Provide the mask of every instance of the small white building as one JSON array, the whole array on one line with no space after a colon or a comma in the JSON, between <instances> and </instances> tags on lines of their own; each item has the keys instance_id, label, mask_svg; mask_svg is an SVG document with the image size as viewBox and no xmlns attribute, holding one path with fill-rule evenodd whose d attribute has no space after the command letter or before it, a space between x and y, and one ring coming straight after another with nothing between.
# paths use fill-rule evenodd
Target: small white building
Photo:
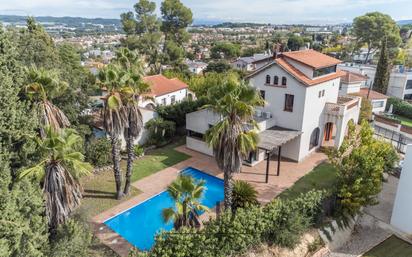
<instances>
[{"instance_id":1,"label":"small white building","mask_svg":"<svg viewBox=\"0 0 412 257\"><path fill-rule=\"evenodd\" d=\"M255 109L255 119L259 126L260 134L260 144L258 150L250 154L249 159L245 161L251 165L263 160L266 154L274 151L276 146L278 150L278 155L299 162L321 146L340 146L347 130L347 125L351 121L357 124L361 105L361 98L354 96L338 97L340 80L343 73L335 68L341 61L313 50L303 50L305 51L285 52L272 59L269 63L254 72L247 77L251 86L257 89L266 102L265 106ZM202 110L197 112L187 114L186 118L187 138L187 147L194 150L210 155L214 154L203 140L204 133L220 119L219 115L207 110Z\"/></svg>"},{"instance_id":2,"label":"small white building","mask_svg":"<svg viewBox=\"0 0 412 257\"><path fill-rule=\"evenodd\" d=\"M139 105L148 109L153 109L157 105L170 105L175 103L180 102L188 97L194 97L193 93L188 90L188 85L177 78L170 79L160 74L159 75L147 76L142 79L150 85L151 92L147 95L153 98L153 100L142 100Z\"/></svg>"},{"instance_id":3,"label":"small white building","mask_svg":"<svg viewBox=\"0 0 412 257\"><path fill-rule=\"evenodd\" d=\"M207 68L208 64L203 62L198 61L194 61L188 60L186 63L190 72L198 75L199 74L203 73L203 70Z\"/></svg>"},{"instance_id":4,"label":"small white building","mask_svg":"<svg viewBox=\"0 0 412 257\"><path fill-rule=\"evenodd\" d=\"M343 96L352 95L359 96L370 101L372 106L372 112L376 114L380 113L385 111L387 100L389 97L385 95L375 91L361 85L365 85L368 78L367 76L357 73L348 71L344 71L343 70L344 74L341 78L339 90L339 96Z\"/></svg>"}]
</instances>

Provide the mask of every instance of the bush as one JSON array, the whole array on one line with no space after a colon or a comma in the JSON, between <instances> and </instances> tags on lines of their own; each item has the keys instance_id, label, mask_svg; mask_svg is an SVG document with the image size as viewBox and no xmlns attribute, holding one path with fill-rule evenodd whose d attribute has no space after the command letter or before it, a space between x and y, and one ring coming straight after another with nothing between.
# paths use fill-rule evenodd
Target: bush
<instances>
[{"instance_id":1,"label":"bush","mask_svg":"<svg viewBox=\"0 0 412 257\"><path fill-rule=\"evenodd\" d=\"M152 119L146 123L145 128L148 129L149 133L149 137L147 143L147 144L152 145L156 145L158 146L163 145L169 142L172 137L174 136L176 128L175 122L167 120L165 120L162 118L154 118L156 119Z\"/></svg>"},{"instance_id":2,"label":"bush","mask_svg":"<svg viewBox=\"0 0 412 257\"><path fill-rule=\"evenodd\" d=\"M412 119L412 104L409 103L400 99L394 98L389 98L386 106L387 110L389 109L392 104L393 106L393 113L407 118Z\"/></svg>"},{"instance_id":3,"label":"bush","mask_svg":"<svg viewBox=\"0 0 412 257\"><path fill-rule=\"evenodd\" d=\"M201 107L206 104L206 102L203 97L202 99L192 100L185 100L179 103L178 103L171 105L166 105L168 106L161 105L156 107L156 111L159 115L159 116L165 120L167 120L175 122L177 128L178 127L185 127L186 125L186 114L189 113L196 111Z\"/></svg>"},{"instance_id":4,"label":"bush","mask_svg":"<svg viewBox=\"0 0 412 257\"><path fill-rule=\"evenodd\" d=\"M133 152L136 157L140 157L144 155L144 148L139 145L135 145L133 148Z\"/></svg>"},{"instance_id":5,"label":"bush","mask_svg":"<svg viewBox=\"0 0 412 257\"><path fill-rule=\"evenodd\" d=\"M162 232L156 237L155 244L150 252L144 252L132 251L130 256L137 257L144 257L148 256L157 257L192 257L199 257L232 256L241 254L245 252L249 249L262 243L266 243L277 244L288 247L294 247L299 240L302 234L311 222L320 211L320 205L324 195L324 191L311 191L293 200L275 200L264 207L254 206L247 208L239 208L235 215L230 212L225 212L217 219L209 221L202 230L198 230L191 228L182 228L178 232L174 230L167 232Z\"/></svg>"},{"instance_id":6,"label":"bush","mask_svg":"<svg viewBox=\"0 0 412 257\"><path fill-rule=\"evenodd\" d=\"M110 141L106 138L100 138L96 139L92 139L86 146L86 160L92 164L97 167L101 167L104 166L111 164L112 160L111 153L111 145Z\"/></svg>"},{"instance_id":7,"label":"bush","mask_svg":"<svg viewBox=\"0 0 412 257\"><path fill-rule=\"evenodd\" d=\"M249 183L245 181L238 180L236 181L235 181L233 185L232 198L232 208L235 210L239 208L244 208L244 207L258 204L257 197L257 192L253 186Z\"/></svg>"},{"instance_id":8,"label":"bush","mask_svg":"<svg viewBox=\"0 0 412 257\"><path fill-rule=\"evenodd\" d=\"M66 222L58 227L56 234L52 242L51 249L49 256L52 257L85 257L89 256L88 251L92 241L92 235L88 228L83 224L72 219Z\"/></svg>"}]
</instances>

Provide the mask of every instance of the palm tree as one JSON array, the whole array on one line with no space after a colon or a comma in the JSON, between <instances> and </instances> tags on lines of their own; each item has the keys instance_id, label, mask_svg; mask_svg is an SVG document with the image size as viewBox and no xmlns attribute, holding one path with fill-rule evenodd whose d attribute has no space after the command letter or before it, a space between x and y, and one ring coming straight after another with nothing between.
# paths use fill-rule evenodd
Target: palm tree
<instances>
[{"instance_id":1,"label":"palm tree","mask_svg":"<svg viewBox=\"0 0 412 257\"><path fill-rule=\"evenodd\" d=\"M230 209L232 205L232 174L235 172L240 172L242 163L248 154L257 147L258 139L258 135L256 131L257 125L253 119L253 115L255 107L264 105L264 101L260 96L257 91L243 82L239 83L229 81L221 85L213 88L208 93L208 97L211 104L204 106L204 108L209 108L221 116L220 121L206 132L205 141L214 149L214 155L218 165L224 171L224 204L226 209Z\"/></svg>"},{"instance_id":2,"label":"palm tree","mask_svg":"<svg viewBox=\"0 0 412 257\"><path fill-rule=\"evenodd\" d=\"M138 105L140 98L146 98L142 95L149 93L150 89L149 85L143 82L139 74L130 74L130 79L126 83L126 85L122 88L121 93L124 99L124 103L126 112L128 125L124 132L124 136L126 140L127 156L127 163L126 178L124 190L124 194L126 195L129 193L131 180L133 163L134 159L133 143L135 139L139 136L142 130L143 126L143 118L140 109Z\"/></svg>"},{"instance_id":3,"label":"palm tree","mask_svg":"<svg viewBox=\"0 0 412 257\"><path fill-rule=\"evenodd\" d=\"M184 226L196 227L200 227L202 223L199 218L200 213L209 210L206 206L200 204L200 201L203 196L205 188L205 181L195 182L194 177L182 175L169 185L167 191L175 203L175 208L172 207L164 209L162 213L163 218L166 223L173 221L174 223L174 228L177 230Z\"/></svg>"},{"instance_id":4,"label":"palm tree","mask_svg":"<svg viewBox=\"0 0 412 257\"><path fill-rule=\"evenodd\" d=\"M120 92L124 84L125 86L125 76L123 76L122 67L115 65L110 65L100 71L98 78L98 83L108 91L108 94L103 98L104 102L103 115L103 124L104 128L109 135L111 140L112 150L113 169L116 186L116 198L119 199L123 198L120 164L120 153L119 138L128 126L127 116L127 112L123 102L122 96Z\"/></svg>"},{"instance_id":5,"label":"palm tree","mask_svg":"<svg viewBox=\"0 0 412 257\"><path fill-rule=\"evenodd\" d=\"M63 129L59 133L50 127L45 127L45 137L39 140L40 149L44 154L44 158L40 160L36 166L23 170L19 175L19 179L29 175L34 176L40 179L46 199L46 212L51 230L56 229L58 225L64 222L75 208L80 205L80 201L82 197L82 190L79 182L79 178L90 173L93 167L88 163L84 161L84 155L75 150L77 145L81 142L81 138L74 130L68 129Z\"/></svg>"},{"instance_id":6,"label":"palm tree","mask_svg":"<svg viewBox=\"0 0 412 257\"><path fill-rule=\"evenodd\" d=\"M43 126L40 130L41 136L45 136L43 128L49 126L58 132L61 128L69 127L70 123L65 114L49 100L58 96L62 95L67 87L67 84L59 79L58 73L52 70L39 69L34 66L27 70L29 84L25 86L25 92L29 99L39 108L40 116L40 124Z\"/></svg>"},{"instance_id":7,"label":"palm tree","mask_svg":"<svg viewBox=\"0 0 412 257\"><path fill-rule=\"evenodd\" d=\"M140 60L137 53L126 48L120 48L116 53L116 61L122 68L120 77L123 77L124 84L120 91L125 108L128 125L124 132L124 136L126 140L127 157L127 165L125 186L123 192L126 196L129 193L130 189L131 180L134 156L133 145L134 140L140 135L143 127L143 119L138 104L140 99L146 99L145 95L150 92L150 86L143 82L142 78L144 75L142 62Z\"/></svg>"}]
</instances>

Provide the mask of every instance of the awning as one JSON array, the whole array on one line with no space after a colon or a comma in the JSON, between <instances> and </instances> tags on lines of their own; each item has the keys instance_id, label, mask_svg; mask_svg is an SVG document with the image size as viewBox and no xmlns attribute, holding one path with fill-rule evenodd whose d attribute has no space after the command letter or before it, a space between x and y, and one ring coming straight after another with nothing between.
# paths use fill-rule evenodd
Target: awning
<instances>
[{"instance_id":1,"label":"awning","mask_svg":"<svg viewBox=\"0 0 412 257\"><path fill-rule=\"evenodd\" d=\"M291 130L275 126L269 129L264 131L259 134L260 142L259 140L258 148L268 151L272 151L283 145L296 138L302 134L302 132L298 131Z\"/></svg>"}]
</instances>

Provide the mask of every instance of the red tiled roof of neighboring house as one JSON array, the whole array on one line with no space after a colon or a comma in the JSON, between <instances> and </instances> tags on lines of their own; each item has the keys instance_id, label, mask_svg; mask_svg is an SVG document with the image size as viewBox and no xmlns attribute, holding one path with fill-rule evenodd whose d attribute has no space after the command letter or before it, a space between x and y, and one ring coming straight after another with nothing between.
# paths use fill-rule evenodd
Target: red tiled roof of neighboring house
<instances>
[{"instance_id":1,"label":"red tiled roof of neighboring house","mask_svg":"<svg viewBox=\"0 0 412 257\"><path fill-rule=\"evenodd\" d=\"M298 62L310 67L314 69L318 69L332 66L340 63L343 62L337 59L321 53L311 49L309 50L296 51L288 52L283 52L282 54L283 56L291 59Z\"/></svg>"},{"instance_id":2,"label":"red tiled roof of neighboring house","mask_svg":"<svg viewBox=\"0 0 412 257\"><path fill-rule=\"evenodd\" d=\"M389 97L383 94L373 90L370 90L369 97L370 100L379 100L388 99ZM353 95L361 96L362 97L366 98L368 97L368 93L369 89L367 88L361 88L359 92L357 93L353 93Z\"/></svg>"},{"instance_id":3,"label":"red tiled roof of neighboring house","mask_svg":"<svg viewBox=\"0 0 412 257\"><path fill-rule=\"evenodd\" d=\"M368 77L365 75L361 75L363 74L347 71L341 70L345 73L344 74L341 78L341 80L342 82L347 84L356 83L367 81Z\"/></svg>"},{"instance_id":4,"label":"red tiled roof of neighboring house","mask_svg":"<svg viewBox=\"0 0 412 257\"><path fill-rule=\"evenodd\" d=\"M160 75L147 76L143 78L145 82L149 84L151 89L151 95L154 96L159 96L163 95L177 91L188 88L188 85L176 78L172 79L169 79L164 76L159 74Z\"/></svg>"}]
</instances>

